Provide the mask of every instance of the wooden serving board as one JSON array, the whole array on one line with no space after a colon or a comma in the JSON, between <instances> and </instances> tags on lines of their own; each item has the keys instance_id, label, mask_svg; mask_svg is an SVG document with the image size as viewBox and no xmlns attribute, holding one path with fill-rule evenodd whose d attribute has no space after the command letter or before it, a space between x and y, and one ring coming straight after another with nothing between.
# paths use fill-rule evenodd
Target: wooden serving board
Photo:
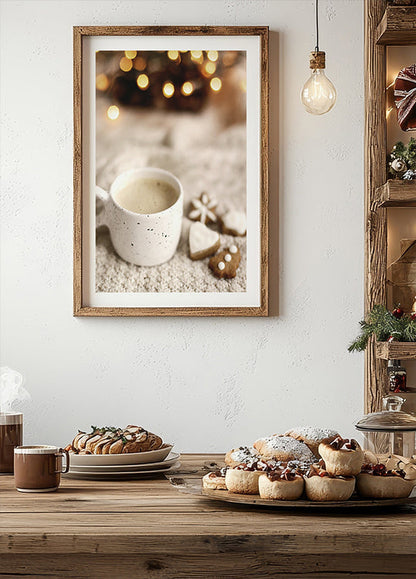
<instances>
[{"instance_id":1,"label":"wooden serving board","mask_svg":"<svg viewBox=\"0 0 416 579\"><path fill-rule=\"evenodd\" d=\"M407 505L416 503L416 486L413 490L410 497L405 498L387 499L370 499L362 498L355 494L347 501L331 501L319 502L311 501L305 498L289 501L267 499L263 499L258 495L245 495L233 493L223 490L217 490L203 489L201 479L193 477L188 477L167 476L173 486L175 486L179 491L199 496L203 498L224 502L273 508L318 509L375 508L381 508L393 506Z\"/></svg>"}]
</instances>

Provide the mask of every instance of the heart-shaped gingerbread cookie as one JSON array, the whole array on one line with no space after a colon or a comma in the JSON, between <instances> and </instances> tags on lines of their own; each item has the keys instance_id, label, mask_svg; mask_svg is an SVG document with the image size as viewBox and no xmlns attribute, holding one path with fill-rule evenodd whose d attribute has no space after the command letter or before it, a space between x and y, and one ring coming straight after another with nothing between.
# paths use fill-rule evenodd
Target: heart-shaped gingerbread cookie
<instances>
[{"instance_id":1,"label":"heart-shaped gingerbread cookie","mask_svg":"<svg viewBox=\"0 0 416 579\"><path fill-rule=\"evenodd\" d=\"M189 231L189 248L190 258L193 260L198 260L214 254L218 249L220 245L220 236L217 232L210 229L205 225L198 221L192 224Z\"/></svg>"}]
</instances>

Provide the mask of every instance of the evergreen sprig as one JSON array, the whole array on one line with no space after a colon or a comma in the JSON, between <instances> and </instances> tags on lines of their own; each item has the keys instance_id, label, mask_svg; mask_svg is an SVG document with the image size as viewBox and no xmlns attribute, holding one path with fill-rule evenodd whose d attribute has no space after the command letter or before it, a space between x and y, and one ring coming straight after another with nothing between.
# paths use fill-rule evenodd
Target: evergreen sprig
<instances>
[{"instance_id":1,"label":"evergreen sprig","mask_svg":"<svg viewBox=\"0 0 416 579\"><path fill-rule=\"evenodd\" d=\"M395 341L408 342L416 342L416 320L413 320L410 316L405 314L400 318L395 317L384 305L376 305L369 313L366 319L360 322L361 333L349 346L348 351L362 351L366 348L368 341L373 334L378 341L387 341L391 336Z\"/></svg>"}]
</instances>

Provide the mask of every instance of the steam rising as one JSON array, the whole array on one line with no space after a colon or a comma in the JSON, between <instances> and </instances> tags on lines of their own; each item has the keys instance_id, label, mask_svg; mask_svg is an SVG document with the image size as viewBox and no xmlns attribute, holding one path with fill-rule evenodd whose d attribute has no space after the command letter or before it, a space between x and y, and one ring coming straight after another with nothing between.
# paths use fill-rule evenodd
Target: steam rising
<instances>
[{"instance_id":1,"label":"steam rising","mask_svg":"<svg viewBox=\"0 0 416 579\"><path fill-rule=\"evenodd\" d=\"M30 395L27 390L23 387L24 379L20 373L7 367L1 367L0 372L1 376L0 381L0 413L12 412L14 405L30 399Z\"/></svg>"}]
</instances>

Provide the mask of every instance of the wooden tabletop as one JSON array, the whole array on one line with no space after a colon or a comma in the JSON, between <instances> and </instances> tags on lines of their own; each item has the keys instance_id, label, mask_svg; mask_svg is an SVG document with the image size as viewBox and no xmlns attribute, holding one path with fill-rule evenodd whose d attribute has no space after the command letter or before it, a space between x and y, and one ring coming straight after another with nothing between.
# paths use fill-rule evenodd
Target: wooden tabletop
<instances>
[{"instance_id":1,"label":"wooden tabletop","mask_svg":"<svg viewBox=\"0 0 416 579\"><path fill-rule=\"evenodd\" d=\"M410 507L378 511L322 512L276 510L215 502L179 492L161 474L151 479L116 481L88 481L63 479L60 489L56 493L26 494L15 491L13 476L0 476L0 577L21 574L50 577L232 577L275 577L281 574L306 577L335 577L349 573L370 576L415 577L416 553L416 508ZM224 455L184 455L182 459L182 472L196 471L213 461L220 462Z\"/></svg>"}]
</instances>

